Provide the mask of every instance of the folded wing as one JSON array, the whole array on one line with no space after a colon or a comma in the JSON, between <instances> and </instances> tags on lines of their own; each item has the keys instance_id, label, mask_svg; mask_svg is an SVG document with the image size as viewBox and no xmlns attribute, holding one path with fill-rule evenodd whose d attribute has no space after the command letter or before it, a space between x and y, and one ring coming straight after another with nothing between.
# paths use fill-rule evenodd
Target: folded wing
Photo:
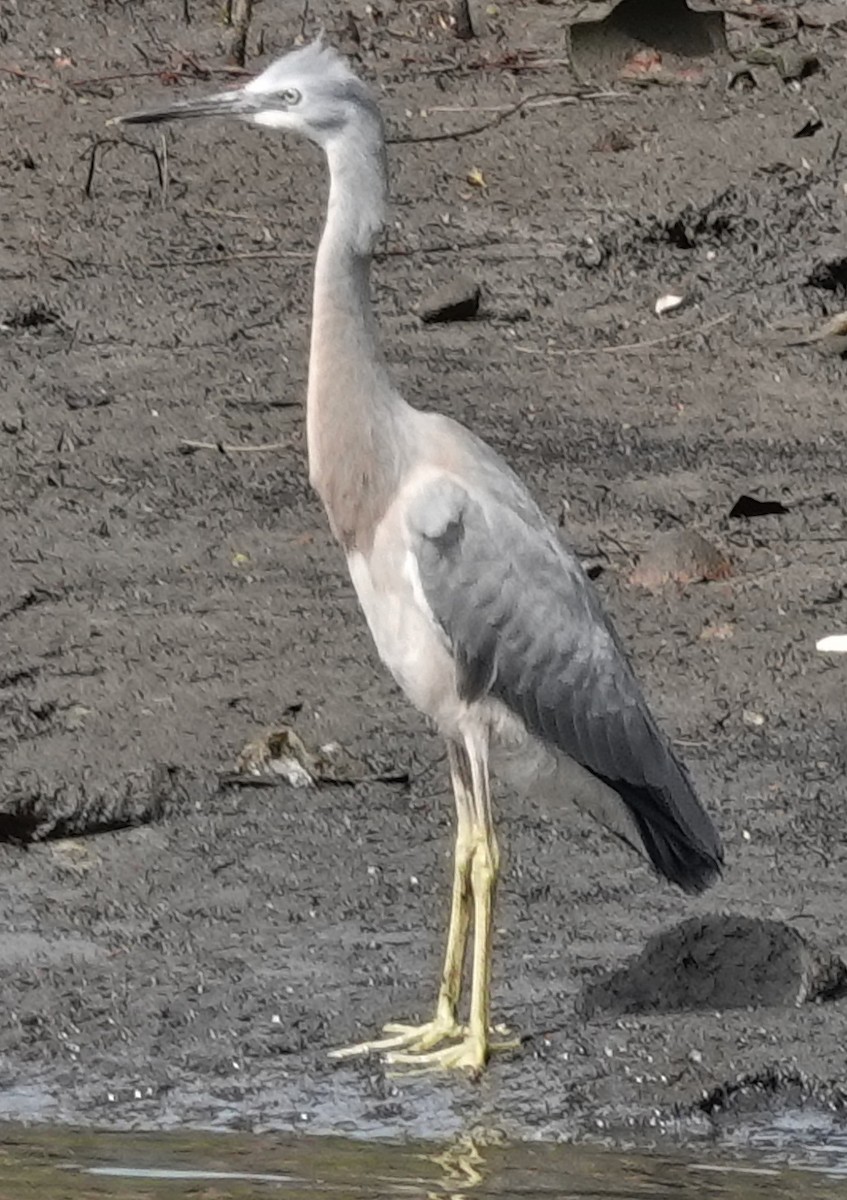
<instances>
[{"instance_id":1,"label":"folded wing","mask_svg":"<svg viewBox=\"0 0 847 1200\"><path fill-rule=\"evenodd\" d=\"M503 703L535 737L576 762L615 792L633 820L646 854L658 872L687 891L701 891L718 876L723 855L718 834L696 795L689 775L658 728L622 648L581 566L509 473L499 494L472 491L447 474L433 479L412 499L407 516L409 537L425 599L451 647L461 696L469 702L491 697Z\"/></svg>"}]
</instances>

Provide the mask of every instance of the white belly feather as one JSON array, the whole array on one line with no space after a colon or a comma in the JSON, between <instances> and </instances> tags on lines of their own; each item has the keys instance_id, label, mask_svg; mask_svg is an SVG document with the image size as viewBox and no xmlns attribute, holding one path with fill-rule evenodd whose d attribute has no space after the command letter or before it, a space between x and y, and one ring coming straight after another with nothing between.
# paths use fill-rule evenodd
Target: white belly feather
<instances>
[{"instance_id":1,"label":"white belly feather","mask_svg":"<svg viewBox=\"0 0 847 1200\"><path fill-rule=\"evenodd\" d=\"M434 721L446 736L460 736L461 719L468 709L458 696L455 667L445 639L426 602L413 556L404 550L392 552L391 559L402 556L401 570L393 571L390 564L379 562L379 537L369 560L356 551L347 556L350 575L380 657L411 702Z\"/></svg>"}]
</instances>

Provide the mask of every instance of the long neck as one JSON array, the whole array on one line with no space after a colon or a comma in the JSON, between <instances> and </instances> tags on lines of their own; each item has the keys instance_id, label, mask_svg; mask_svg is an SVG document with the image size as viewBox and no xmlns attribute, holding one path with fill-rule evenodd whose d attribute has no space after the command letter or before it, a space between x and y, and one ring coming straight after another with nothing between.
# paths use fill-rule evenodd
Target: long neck
<instances>
[{"instance_id":1,"label":"long neck","mask_svg":"<svg viewBox=\"0 0 847 1200\"><path fill-rule=\"evenodd\" d=\"M316 262L307 410L307 434L311 482L323 500L335 535L348 547L368 542L371 529L380 516L392 484L391 441L392 418L402 403L392 390L378 350L370 290L370 271L373 248L384 224L387 199L387 179L382 131L377 115L363 114L359 122L331 141L326 149L331 181L326 222Z\"/></svg>"}]
</instances>

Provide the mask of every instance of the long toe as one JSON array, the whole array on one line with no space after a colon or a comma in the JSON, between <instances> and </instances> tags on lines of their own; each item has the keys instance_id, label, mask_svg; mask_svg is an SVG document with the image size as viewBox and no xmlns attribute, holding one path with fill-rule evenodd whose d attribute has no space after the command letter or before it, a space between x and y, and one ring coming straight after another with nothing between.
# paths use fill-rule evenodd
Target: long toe
<instances>
[{"instance_id":1,"label":"long toe","mask_svg":"<svg viewBox=\"0 0 847 1200\"><path fill-rule=\"evenodd\" d=\"M389 1036L329 1051L329 1057L338 1060L374 1053L408 1050L417 1053L429 1051L442 1042L464 1037L466 1032L464 1027L455 1022L447 1022L437 1019L418 1026L392 1022L385 1025L382 1030Z\"/></svg>"},{"instance_id":2,"label":"long toe","mask_svg":"<svg viewBox=\"0 0 847 1200\"><path fill-rule=\"evenodd\" d=\"M485 1067L488 1056L488 1044L478 1037L466 1035L461 1041L454 1045L423 1053L411 1051L392 1051L386 1054L386 1062L390 1065L401 1065L420 1072L457 1070L466 1071L473 1075L478 1075Z\"/></svg>"}]
</instances>

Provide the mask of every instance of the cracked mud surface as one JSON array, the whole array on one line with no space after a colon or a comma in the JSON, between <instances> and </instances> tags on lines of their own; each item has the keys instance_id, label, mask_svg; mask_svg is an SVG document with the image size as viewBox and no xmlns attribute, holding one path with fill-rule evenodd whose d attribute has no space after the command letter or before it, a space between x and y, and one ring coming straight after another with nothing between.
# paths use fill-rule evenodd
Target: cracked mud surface
<instances>
[{"instance_id":1,"label":"cracked mud surface","mask_svg":"<svg viewBox=\"0 0 847 1200\"><path fill-rule=\"evenodd\" d=\"M837 27L805 30L825 68L796 86L757 66L754 90L727 90L725 71L696 87L633 88L611 99L530 106L471 138L393 145L394 217L376 273L379 317L394 377L410 399L465 420L509 457L591 566L659 716L677 739L725 836L728 870L718 887L692 902L654 880L648 869L574 812L501 796L498 808L505 872L497 915L495 1015L531 1039L480 1082L390 1078L377 1061L331 1065L326 1050L374 1033L386 1019L428 1017L440 967L450 876L452 809L441 745L394 689L374 657L343 562L307 480L303 427L311 256L322 218L323 166L312 149L241 127L198 125L164 134L114 134L105 119L157 101L164 89L216 86L155 76L180 51L221 64L226 42L214 4L192 0L190 27L175 3L83 7L64 0L4 14L0 59L25 75L2 74L0 501L0 834L0 1115L76 1122L269 1126L377 1134L443 1134L473 1120L522 1135L685 1118L696 1133L728 1102L844 1106L844 1002L587 1019L576 1011L581 990L641 951L648 937L685 918L724 910L786 921L828 950L845 956L845 662L814 654L815 639L845 628L845 362L813 345L786 346L781 327L812 329L847 305L843 73L847 41ZM359 14L363 68L377 79L394 137L474 126L527 95L575 89L564 65L563 27L575 5L511 5L503 27L461 48L433 19L439 6L385 3L382 26ZM374 776L409 773L409 780L310 789L218 787L244 745L262 729L291 720L310 746L337 740ZM627 582L655 533L683 524L730 554L731 578L650 592ZM424 327L415 313L422 296L462 274L482 286L478 320ZM294 5L259 5L249 50L262 32L267 56L288 47L301 28ZM788 511L744 520L727 515L742 494L777 502ZM541 65L518 73L491 65L515 48L541 50ZM314 21L342 30L345 5L312 4ZM687 300L672 316L654 317L654 300L671 291ZM185 446L187 441L277 448L227 453ZM824 127L798 140L813 107ZM64 78L101 80L73 91Z\"/></svg>"}]
</instances>

